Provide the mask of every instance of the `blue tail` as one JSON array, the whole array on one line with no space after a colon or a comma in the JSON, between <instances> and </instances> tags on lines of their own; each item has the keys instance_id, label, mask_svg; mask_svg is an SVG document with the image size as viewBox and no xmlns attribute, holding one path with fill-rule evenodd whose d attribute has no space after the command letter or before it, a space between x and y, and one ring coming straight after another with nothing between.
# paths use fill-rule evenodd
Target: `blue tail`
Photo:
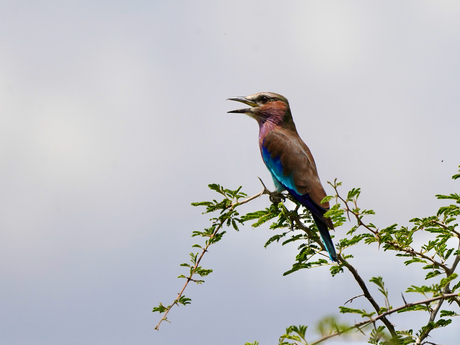
<instances>
[{"instance_id":1,"label":"blue tail","mask_svg":"<svg viewBox=\"0 0 460 345\"><path fill-rule=\"evenodd\" d=\"M332 261L337 262L337 256L334 245L331 238L329 231L326 225L323 220L312 213L313 218L318 228L323 242Z\"/></svg>"},{"instance_id":2,"label":"blue tail","mask_svg":"<svg viewBox=\"0 0 460 345\"><path fill-rule=\"evenodd\" d=\"M321 238L332 261L337 262L337 256L334 245L331 238L328 228L324 220L323 215L327 210L320 207L312 200L308 194L300 195L292 189L286 188L298 201L310 211L317 226L320 233Z\"/></svg>"}]
</instances>

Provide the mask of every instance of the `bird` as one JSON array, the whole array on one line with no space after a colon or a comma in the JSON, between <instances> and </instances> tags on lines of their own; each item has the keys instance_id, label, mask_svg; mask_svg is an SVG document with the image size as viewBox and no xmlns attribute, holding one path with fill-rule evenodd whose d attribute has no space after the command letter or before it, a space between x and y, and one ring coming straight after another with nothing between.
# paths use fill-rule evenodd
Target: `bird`
<instances>
[{"instance_id":1,"label":"bird","mask_svg":"<svg viewBox=\"0 0 460 345\"><path fill-rule=\"evenodd\" d=\"M259 146L262 158L273 179L277 193L286 189L298 202L309 210L318 229L323 242L331 260L337 263L337 254L328 229L334 229L332 221L323 215L329 210L329 202L320 202L327 196L320 180L315 162L310 150L298 134L292 115L288 101L284 96L271 92L261 92L249 96L228 98L227 100L240 102L250 106L249 108L239 109L228 111L228 113L236 113L245 114L256 120L259 126Z\"/></svg>"}]
</instances>

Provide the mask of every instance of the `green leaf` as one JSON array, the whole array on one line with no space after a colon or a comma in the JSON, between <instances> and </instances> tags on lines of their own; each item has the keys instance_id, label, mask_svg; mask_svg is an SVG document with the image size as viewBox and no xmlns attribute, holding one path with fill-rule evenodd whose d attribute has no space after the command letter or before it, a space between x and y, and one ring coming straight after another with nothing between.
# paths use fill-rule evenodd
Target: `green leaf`
<instances>
[{"instance_id":1,"label":"green leaf","mask_svg":"<svg viewBox=\"0 0 460 345\"><path fill-rule=\"evenodd\" d=\"M388 342L381 342L381 340L390 339L389 335L385 332L385 328L384 326L380 326L376 328L375 328L371 331L368 343L378 345L391 344Z\"/></svg>"},{"instance_id":2,"label":"green leaf","mask_svg":"<svg viewBox=\"0 0 460 345\"><path fill-rule=\"evenodd\" d=\"M430 321L427 325L422 327L421 330L424 333L426 333L434 329L442 327L445 327L451 323L453 321L450 319L440 319L436 322Z\"/></svg>"},{"instance_id":3,"label":"green leaf","mask_svg":"<svg viewBox=\"0 0 460 345\"><path fill-rule=\"evenodd\" d=\"M452 292L456 292L454 291L457 290L460 286L460 280L458 283L454 285L455 286L451 288Z\"/></svg>"},{"instance_id":4,"label":"green leaf","mask_svg":"<svg viewBox=\"0 0 460 345\"><path fill-rule=\"evenodd\" d=\"M321 201L321 204L326 203L333 199L335 197L333 196L328 196L324 197Z\"/></svg>"},{"instance_id":5,"label":"green leaf","mask_svg":"<svg viewBox=\"0 0 460 345\"><path fill-rule=\"evenodd\" d=\"M439 286L442 288L446 287L449 283L458 277L458 275L457 273L453 273L448 277L441 279Z\"/></svg>"},{"instance_id":6,"label":"green leaf","mask_svg":"<svg viewBox=\"0 0 460 345\"><path fill-rule=\"evenodd\" d=\"M195 274L199 274L198 275L203 277L208 275L214 271L211 269L204 269L200 267L202 266L198 266L195 271Z\"/></svg>"},{"instance_id":7,"label":"green leaf","mask_svg":"<svg viewBox=\"0 0 460 345\"><path fill-rule=\"evenodd\" d=\"M158 307L154 307L152 311L152 312L156 312L163 313L169 308L172 306L169 306L165 307L161 302Z\"/></svg>"},{"instance_id":8,"label":"green leaf","mask_svg":"<svg viewBox=\"0 0 460 345\"><path fill-rule=\"evenodd\" d=\"M279 340L279 344L285 344L287 345L292 343L286 342L283 340L293 340L297 342L302 342L303 344L307 344L305 337L306 331L308 327L303 325L296 326L292 325L294 326L289 326L286 330L285 334L280 337Z\"/></svg>"},{"instance_id":9,"label":"green leaf","mask_svg":"<svg viewBox=\"0 0 460 345\"><path fill-rule=\"evenodd\" d=\"M339 310L341 314L351 313L358 314L364 317L365 316L369 314L363 309L358 309L350 308L342 306L339 306Z\"/></svg>"},{"instance_id":10,"label":"green leaf","mask_svg":"<svg viewBox=\"0 0 460 345\"><path fill-rule=\"evenodd\" d=\"M444 317L448 316L449 317L458 316L458 314L456 312L452 311L445 310L441 310L440 313L440 317Z\"/></svg>"},{"instance_id":11,"label":"green leaf","mask_svg":"<svg viewBox=\"0 0 460 345\"><path fill-rule=\"evenodd\" d=\"M417 257L415 257L411 259L404 262L405 265L407 266L413 263L426 263L424 264L428 263L424 260Z\"/></svg>"},{"instance_id":12,"label":"green leaf","mask_svg":"<svg viewBox=\"0 0 460 345\"><path fill-rule=\"evenodd\" d=\"M180 304L184 305L185 306L189 304L191 304L191 299L186 297L183 294L178 300L177 302Z\"/></svg>"},{"instance_id":13,"label":"green leaf","mask_svg":"<svg viewBox=\"0 0 460 345\"><path fill-rule=\"evenodd\" d=\"M269 245L274 242L279 242L279 240L286 236L287 232L283 232L285 233L275 235L271 237L267 241L264 246L265 248Z\"/></svg>"},{"instance_id":14,"label":"green leaf","mask_svg":"<svg viewBox=\"0 0 460 345\"><path fill-rule=\"evenodd\" d=\"M343 267L342 265L334 265L330 267L330 272L333 277L338 274L344 272Z\"/></svg>"},{"instance_id":15,"label":"green leaf","mask_svg":"<svg viewBox=\"0 0 460 345\"><path fill-rule=\"evenodd\" d=\"M441 274L442 274L442 272L438 270L433 270L435 271L428 272L425 277L425 280L427 280L431 278L435 277Z\"/></svg>"},{"instance_id":16,"label":"green leaf","mask_svg":"<svg viewBox=\"0 0 460 345\"><path fill-rule=\"evenodd\" d=\"M213 205L213 203L208 201L204 201L202 202L192 202L191 205L194 206L206 206L208 207Z\"/></svg>"},{"instance_id":17,"label":"green leaf","mask_svg":"<svg viewBox=\"0 0 460 345\"><path fill-rule=\"evenodd\" d=\"M361 192L361 189L359 188L353 188L348 192L347 199L345 200L350 201L354 201L352 200L356 197L360 197L359 196Z\"/></svg>"},{"instance_id":18,"label":"green leaf","mask_svg":"<svg viewBox=\"0 0 460 345\"><path fill-rule=\"evenodd\" d=\"M453 193L449 195L437 195L435 196L439 199L447 199L454 200L460 203L460 195L456 193Z\"/></svg>"},{"instance_id":19,"label":"green leaf","mask_svg":"<svg viewBox=\"0 0 460 345\"><path fill-rule=\"evenodd\" d=\"M432 293L436 292L433 288L426 286L422 286L418 287L418 286L413 285L406 289L406 291L407 293L412 292L420 293L425 295L427 293L433 292Z\"/></svg>"}]
</instances>

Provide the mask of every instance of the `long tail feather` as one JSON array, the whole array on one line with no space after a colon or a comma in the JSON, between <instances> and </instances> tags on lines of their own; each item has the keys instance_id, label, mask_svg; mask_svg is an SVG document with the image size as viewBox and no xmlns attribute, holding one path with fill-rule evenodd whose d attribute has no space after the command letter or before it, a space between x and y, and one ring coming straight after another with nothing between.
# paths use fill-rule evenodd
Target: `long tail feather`
<instances>
[{"instance_id":1,"label":"long tail feather","mask_svg":"<svg viewBox=\"0 0 460 345\"><path fill-rule=\"evenodd\" d=\"M331 238L328 228L321 218L317 217L316 215L312 213L313 218L318 228L323 242L329 255L331 260L337 262L337 256L334 245Z\"/></svg>"},{"instance_id":2,"label":"long tail feather","mask_svg":"<svg viewBox=\"0 0 460 345\"><path fill-rule=\"evenodd\" d=\"M312 200L308 194L300 195L293 190L289 188L285 187L289 192L297 200L310 211L317 226L319 230L321 238L332 261L337 262L337 256L334 245L331 238L326 221L330 222L329 227L333 228L332 222L328 219L327 221L322 215L328 210L323 209L319 206Z\"/></svg>"}]
</instances>

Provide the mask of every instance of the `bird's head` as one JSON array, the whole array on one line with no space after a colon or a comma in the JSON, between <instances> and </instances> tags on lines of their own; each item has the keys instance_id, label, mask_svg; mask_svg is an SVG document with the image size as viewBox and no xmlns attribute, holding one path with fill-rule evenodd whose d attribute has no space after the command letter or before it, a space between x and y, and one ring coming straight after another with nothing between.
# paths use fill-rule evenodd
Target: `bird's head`
<instances>
[{"instance_id":1,"label":"bird's head","mask_svg":"<svg viewBox=\"0 0 460 345\"><path fill-rule=\"evenodd\" d=\"M243 113L255 119L261 126L267 121L273 122L279 125L293 123L288 101L286 98L278 94L270 92L263 92L243 97L238 97L228 98L228 100L237 101L249 105L251 108L238 109L227 112L229 113Z\"/></svg>"}]
</instances>

